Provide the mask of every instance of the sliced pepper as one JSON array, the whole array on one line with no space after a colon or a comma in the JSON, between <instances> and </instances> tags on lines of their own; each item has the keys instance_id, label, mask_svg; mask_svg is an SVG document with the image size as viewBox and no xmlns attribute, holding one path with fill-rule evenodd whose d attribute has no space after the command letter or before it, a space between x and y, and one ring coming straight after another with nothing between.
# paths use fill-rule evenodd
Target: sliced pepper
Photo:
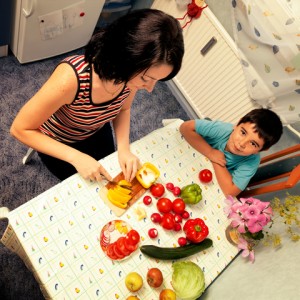
<instances>
[{"instance_id":1,"label":"sliced pepper","mask_svg":"<svg viewBox=\"0 0 300 300\"><path fill-rule=\"evenodd\" d=\"M184 201L185 203L190 204L196 204L202 200L202 190L198 184L195 183L182 187L180 196Z\"/></svg>"},{"instance_id":2,"label":"sliced pepper","mask_svg":"<svg viewBox=\"0 0 300 300\"><path fill-rule=\"evenodd\" d=\"M187 220L183 228L184 231L188 240L193 243L199 243L205 239L208 235L209 234L209 230L207 226L203 220L199 218L194 218L196 219L191 219Z\"/></svg>"},{"instance_id":3,"label":"sliced pepper","mask_svg":"<svg viewBox=\"0 0 300 300\"><path fill-rule=\"evenodd\" d=\"M136 177L137 179L144 188L149 188L157 179L160 175L160 173L158 169L152 164L148 162L146 163L144 163L141 169L139 169L136 175Z\"/></svg>"}]
</instances>

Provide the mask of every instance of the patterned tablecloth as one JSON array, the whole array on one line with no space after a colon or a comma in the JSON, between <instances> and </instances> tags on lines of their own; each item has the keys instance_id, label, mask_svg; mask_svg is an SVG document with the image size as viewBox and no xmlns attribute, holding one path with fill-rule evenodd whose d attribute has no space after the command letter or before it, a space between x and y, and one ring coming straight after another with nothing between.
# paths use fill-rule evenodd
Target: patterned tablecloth
<instances>
[{"instance_id":1,"label":"patterned tablecloth","mask_svg":"<svg viewBox=\"0 0 300 300\"><path fill-rule=\"evenodd\" d=\"M141 234L141 244L157 244L163 246L176 246L177 238L182 234L164 230L158 227L159 235L157 239L150 239L147 234L148 229L155 226L150 219L151 213L157 210L154 202L150 207L145 207L140 198L122 217L116 218L113 213L104 203L97 193L103 184L86 181L76 174L9 213L9 224L1 240L5 245L20 256L39 282L44 295L46 299L124 299L130 294L124 283L126 274L132 271L138 271L144 279L144 284L141 290L135 294L142 299L157 299L161 288L171 288L172 261L160 261L148 258L138 250L131 257L119 262L110 260L103 252L99 244L99 234L104 225L110 220L121 219L127 222ZM213 170L211 164L206 158L195 151L181 136L178 130L181 120L175 120L166 126L131 144L132 152L139 156L142 162L150 162L157 166L161 173L159 181L163 183L172 182L180 187L193 182L199 183L198 174L201 169L206 168ZM225 229L229 223L223 211L224 201L224 196L215 178L211 184L201 186L203 190L203 200L195 206L187 206L192 217L200 217L204 219L209 227L210 231L209 237L213 240L213 247L193 256L184 259L197 263L203 269L207 288L237 254L238 250L227 241L225 235ZM158 289L150 288L146 281L146 274L149 267L159 267L164 275L164 285ZM100 161L114 177L121 171L115 153ZM143 206L146 210L148 217L138 221L133 211L138 205ZM166 196L175 199L167 191Z\"/></svg>"}]
</instances>

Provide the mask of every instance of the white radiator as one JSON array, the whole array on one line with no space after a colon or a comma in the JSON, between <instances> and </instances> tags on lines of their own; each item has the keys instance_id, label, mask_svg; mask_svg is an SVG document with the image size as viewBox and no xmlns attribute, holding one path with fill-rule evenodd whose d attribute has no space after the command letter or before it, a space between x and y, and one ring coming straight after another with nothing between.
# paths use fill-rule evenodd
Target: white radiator
<instances>
[{"instance_id":1,"label":"white radiator","mask_svg":"<svg viewBox=\"0 0 300 300\"><path fill-rule=\"evenodd\" d=\"M185 45L185 53L182 68L176 77L168 83L169 86L175 96L188 113L191 118L201 117L202 118L208 117L214 120L218 119L229 122L235 123L245 114L255 107L249 96L243 71L236 50L235 45L232 39L219 22L208 7L202 11L202 15L199 19L195 19L183 29ZM186 10L183 10L178 7L175 0L155 0L152 7L166 12L177 18L182 17ZM208 42L214 36L218 42L203 56L200 51ZM186 21L179 21L183 24Z\"/></svg>"}]
</instances>

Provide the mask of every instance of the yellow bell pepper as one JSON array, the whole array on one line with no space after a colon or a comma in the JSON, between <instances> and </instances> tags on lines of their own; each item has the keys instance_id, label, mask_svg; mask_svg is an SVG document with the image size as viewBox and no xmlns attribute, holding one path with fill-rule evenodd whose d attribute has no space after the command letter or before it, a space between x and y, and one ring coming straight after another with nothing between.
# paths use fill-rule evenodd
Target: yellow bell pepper
<instances>
[{"instance_id":1,"label":"yellow bell pepper","mask_svg":"<svg viewBox=\"0 0 300 300\"><path fill-rule=\"evenodd\" d=\"M144 188L149 188L157 179L160 175L160 173L158 169L152 164L148 162L147 162L145 163L144 163L141 169L139 169L136 175L136 177L137 179Z\"/></svg>"}]
</instances>

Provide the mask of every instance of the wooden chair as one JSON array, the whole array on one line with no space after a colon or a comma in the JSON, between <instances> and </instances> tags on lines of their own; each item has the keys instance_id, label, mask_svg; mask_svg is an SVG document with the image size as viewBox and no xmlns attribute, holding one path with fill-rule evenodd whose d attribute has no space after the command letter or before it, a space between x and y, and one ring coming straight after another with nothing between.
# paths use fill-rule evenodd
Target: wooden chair
<instances>
[{"instance_id":1,"label":"wooden chair","mask_svg":"<svg viewBox=\"0 0 300 300\"><path fill-rule=\"evenodd\" d=\"M246 197L258 195L266 193L275 192L281 190L288 189L294 187L300 179L300 144L293 146L269 155L262 158L260 166L257 172L250 182L246 190L239 194L239 197Z\"/></svg>"}]
</instances>

